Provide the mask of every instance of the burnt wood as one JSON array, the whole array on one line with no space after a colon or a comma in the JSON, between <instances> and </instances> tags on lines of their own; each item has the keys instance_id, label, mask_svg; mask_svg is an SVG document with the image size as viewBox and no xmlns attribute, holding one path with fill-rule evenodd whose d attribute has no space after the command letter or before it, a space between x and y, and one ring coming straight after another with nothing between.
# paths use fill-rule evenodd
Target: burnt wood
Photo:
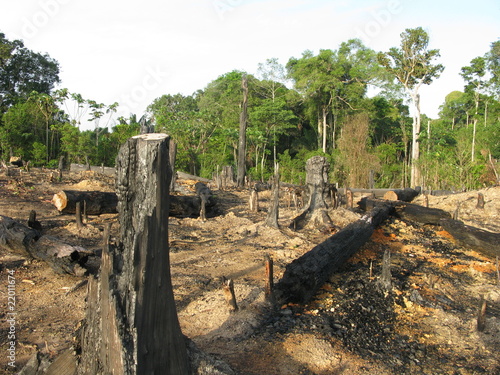
<instances>
[{"instance_id":1,"label":"burnt wood","mask_svg":"<svg viewBox=\"0 0 500 375\"><path fill-rule=\"evenodd\" d=\"M459 244L464 247L470 248L490 257L500 256L500 233L491 232L464 224L462 221L450 219L443 219L440 223L446 231L450 233Z\"/></svg>"},{"instance_id":2,"label":"burnt wood","mask_svg":"<svg viewBox=\"0 0 500 375\"><path fill-rule=\"evenodd\" d=\"M189 374L189 370L186 341L180 330L171 283L168 240L169 190L171 175L169 164L169 136L165 134L146 134L130 138L121 148L117 160L117 188L120 234L118 246L104 245L100 280L90 279L89 284L89 294L86 319L80 336L82 351L78 374L155 374L178 375Z\"/></svg>"},{"instance_id":3,"label":"burnt wood","mask_svg":"<svg viewBox=\"0 0 500 375\"><path fill-rule=\"evenodd\" d=\"M281 303L293 302L298 303L306 303L311 300L324 283L370 238L375 228L383 222L393 211L393 207L390 203L375 208L359 220L347 226L299 258L287 265L283 277L275 286L275 299Z\"/></svg>"},{"instance_id":4,"label":"burnt wood","mask_svg":"<svg viewBox=\"0 0 500 375\"><path fill-rule=\"evenodd\" d=\"M93 253L81 247L68 244L52 236L43 235L38 231L28 227L8 217L0 215L0 248L17 254L27 258L41 260L47 263L56 273L63 274L69 274L77 276L82 276L87 272L85 265L89 256Z\"/></svg>"},{"instance_id":5,"label":"burnt wood","mask_svg":"<svg viewBox=\"0 0 500 375\"><path fill-rule=\"evenodd\" d=\"M308 195L308 201L303 211L291 221L289 227L294 230L300 230L310 221L314 219L318 221L317 225L331 225L331 221L326 211L328 207L326 202L329 197L330 191L330 186L328 182L328 178L329 164L325 156L315 156L307 160L306 165L306 183Z\"/></svg>"}]
</instances>

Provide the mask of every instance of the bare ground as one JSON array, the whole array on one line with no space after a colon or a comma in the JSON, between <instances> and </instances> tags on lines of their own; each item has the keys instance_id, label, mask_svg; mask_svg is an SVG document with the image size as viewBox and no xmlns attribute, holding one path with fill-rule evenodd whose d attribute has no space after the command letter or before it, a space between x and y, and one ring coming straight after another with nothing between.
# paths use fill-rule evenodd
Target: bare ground
<instances>
[{"instance_id":1,"label":"bare ground","mask_svg":"<svg viewBox=\"0 0 500 375\"><path fill-rule=\"evenodd\" d=\"M447 232L436 226L424 226L392 218L376 231L369 242L322 288L316 299L306 306L290 305L272 307L264 298L264 258L267 253L275 260L275 281L280 278L286 265L331 235L314 228L296 232L287 229L288 222L297 214L294 208L280 207L280 230L264 226L269 193L260 193L260 212L254 213L247 211L247 191L214 191L221 206L221 214L204 222L190 218L171 218L169 225L172 277L179 318L183 332L207 353L228 363L237 374L500 374L500 293L495 260L455 244ZM84 316L86 287L71 289L83 279L56 274L41 261L31 261L3 252L0 256L0 317L0 372L12 373L20 369L37 350L53 358L72 345L76 327ZM116 215L92 216L81 231L75 226L73 217L58 214L50 202L53 194L63 189L113 191L113 183L95 175L68 175L62 183L50 181L47 173L33 172L28 176L10 177L0 176L0 214L25 222L31 209L36 210L45 232L92 250L98 250L106 222L116 222ZM481 190L485 197L485 209L475 209L478 191L442 197L429 197L429 205L454 213L460 201L459 218L469 225L500 233L500 187ZM16 300L16 370L8 365L7 279L9 270L15 270ZM220 287L221 276L234 279L239 311L230 314ZM386 292L378 283L382 256L387 249L391 255L392 289ZM360 214L341 208L330 213L339 229L358 218ZM486 299L485 331L477 331L477 318L482 298ZM97 256L92 262L96 268L99 260ZM423 196L415 202L423 205ZM113 233L117 233L117 224L113 224Z\"/></svg>"}]
</instances>

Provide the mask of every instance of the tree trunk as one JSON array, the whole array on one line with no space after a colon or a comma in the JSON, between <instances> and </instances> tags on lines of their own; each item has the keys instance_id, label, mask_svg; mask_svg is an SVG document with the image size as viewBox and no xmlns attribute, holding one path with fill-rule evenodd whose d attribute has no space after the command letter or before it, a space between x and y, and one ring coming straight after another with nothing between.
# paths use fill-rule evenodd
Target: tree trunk
<instances>
[{"instance_id":1,"label":"tree trunk","mask_svg":"<svg viewBox=\"0 0 500 375\"><path fill-rule=\"evenodd\" d=\"M117 204L118 202L116 193L112 192L88 191L82 191L64 190L57 193L53 196L52 202L59 212L65 214L74 214L76 211L76 202L85 202L86 206L86 213L89 215L99 215L105 213L117 213Z\"/></svg>"},{"instance_id":2,"label":"tree trunk","mask_svg":"<svg viewBox=\"0 0 500 375\"><path fill-rule=\"evenodd\" d=\"M279 173L277 168L273 177L272 190L267 217L265 223L266 225L271 227L278 228L279 208L279 192L280 178Z\"/></svg>"},{"instance_id":3,"label":"tree trunk","mask_svg":"<svg viewBox=\"0 0 500 375\"><path fill-rule=\"evenodd\" d=\"M326 200L328 199L330 191L328 181L328 173L329 165L325 157L319 156L315 156L306 161L306 182L308 193L308 202L303 212L291 221L290 228L295 230L302 229L310 220L317 221L317 225L330 225L331 221L326 211L327 207Z\"/></svg>"},{"instance_id":4,"label":"tree trunk","mask_svg":"<svg viewBox=\"0 0 500 375\"><path fill-rule=\"evenodd\" d=\"M390 203L376 208L359 220L347 226L343 229L288 265L281 280L275 285L275 297L280 304L290 302L307 303L330 277L340 267L370 238L375 228L388 217L393 208Z\"/></svg>"},{"instance_id":5,"label":"tree trunk","mask_svg":"<svg viewBox=\"0 0 500 375\"><path fill-rule=\"evenodd\" d=\"M51 236L41 236L37 230L28 227L6 216L0 216L0 243L0 248L17 254L27 258L33 258L41 260L49 264L56 273L82 276L86 273L85 264L91 252L81 247L67 244L56 238Z\"/></svg>"},{"instance_id":6,"label":"tree trunk","mask_svg":"<svg viewBox=\"0 0 500 375\"><path fill-rule=\"evenodd\" d=\"M390 190L388 191L384 194L383 199L388 200L395 201L400 200L398 201L410 202L420 194L420 188L414 189L410 188L406 188L404 189L400 189Z\"/></svg>"},{"instance_id":7,"label":"tree trunk","mask_svg":"<svg viewBox=\"0 0 500 375\"><path fill-rule=\"evenodd\" d=\"M162 134L146 134L130 138L121 148L117 160L117 186L121 244L116 247L104 247L100 281L91 280L89 284L89 295L86 320L81 333L82 353L78 374L189 374L186 341L181 332L177 316L170 275L168 236L169 185L172 176L169 164L169 136Z\"/></svg>"},{"instance_id":8,"label":"tree trunk","mask_svg":"<svg viewBox=\"0 0 500 375\"><path fill-rule=\"evenodd\" d=\"M451 219L451 214L443 210L435 208L430 208L400 201L386 201L365 197L358 202L358 206L365 211L369 211L376 207L378 207L390 204L395 208L395 215L402 219L413 221L425 224L429 224L440 225L440 221L443 219Z\"/></svg>"},{"instance_id":9,"label":"tree trunk","mask_svg":"<svg viewBox=\"0 0 500 375\"><path fill-rule=\"evenodd\" d=\"M243 99L242 104L240 117L239 132L238 155L238 160L237 183L238 187L242 187L244 186L246 170L246 141L247 115L248 86L248 79L245 73L242 78Z\"/></svg>"},{"instance_id":10,"label":"tree trunk","mask_svg":"<svg viewBox=\"0 0 500 375\"><path fill-rule=\"evenodd\" d=\"M495 257L500 256L500 233L496 233L466 225L461 221L450 219L443 219L440 223L446 231L450 233L461 246L478 251L490 257Z\"/></svg>"}]
</instances>

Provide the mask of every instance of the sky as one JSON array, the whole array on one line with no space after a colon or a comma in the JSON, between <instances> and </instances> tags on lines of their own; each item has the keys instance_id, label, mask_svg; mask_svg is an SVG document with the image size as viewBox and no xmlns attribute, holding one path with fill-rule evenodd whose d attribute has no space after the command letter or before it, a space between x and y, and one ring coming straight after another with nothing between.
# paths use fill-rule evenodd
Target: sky
<instances>
[{"instance_id":1,"label":"sky","mask_svg":"<svg viewBox=\"0 0 500 375\"><path fill-rule=\"evenodd\" d=\"M26 0L18 1L0 0L0 30L9 40L22 39L26 47L36 52L47 53L59 62L61 83L59 87L104 104L120 103L117 115L127 117L132 113L142 116L153 100L165 94L190 95L225 73L235 70L256 74L259 64L276 57L284 66L291 57L300 57L305 50L337 49L341 43L352 38L359 38L370 48L383 52L400 45L400 34L407 28L423 27L430 36L429 48L439 49L441 56L437 61L446 67L441 77L421 90L421 111L435 119L446 95L455 90L463 90L463 81L459 74L461 67L468 65L472 59L489 51L491 43L500 39L500 0L459 1L453 0L217 0Z\"/></svg>"}]
</instances>

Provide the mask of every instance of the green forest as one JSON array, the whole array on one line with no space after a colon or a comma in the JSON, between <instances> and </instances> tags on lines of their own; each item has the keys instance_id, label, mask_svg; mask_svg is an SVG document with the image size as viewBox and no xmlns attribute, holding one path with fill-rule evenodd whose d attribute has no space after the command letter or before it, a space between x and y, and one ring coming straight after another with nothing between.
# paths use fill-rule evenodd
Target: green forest
<instances>
[{"instance_id":1,"label":"green forest","mask_svg":"<svg viewBox=\"0 0 500 375\"><path fill-rule=\"evenodd\" d=\"M315 155L325 155L331 163L330 180L342 186L391 188L421 186L427 189L464 190L499 184L500 134L500 41L492 41L489 49L462 68L463 90L450 92L442 101L438 119L432 119L420 112L420 87L433 84L446 67L439 63L439 49L429 49L429 36L421 27L402 31L399 45L384 51L370 50L358 39L347 40L334 49L324 49L317 53L307 50L299 57L291 57L284 66L275 57L262 62L254 74L236 70L225 73L191 95L166 94L152 101L144 115L132 114L127 118L115 116L120 103L103 104L61 88L59 63L48 55L30 51L21 40L9 40L0 32L0 157L5 163L14 155L34 166L57 167L62 156L66 166L72 163L113 166L120 146L130 137L140 133L142 127L169 134L177 145L176 169L209 179L225 165L244 165L246 176L253 180L268 181L278 163L282 182L304 184L306 160ZM245 134L244 158L239 156L242 126ZM376 88L377 95L368 95L369 88Z\"/></svg>"}]
</instances>

